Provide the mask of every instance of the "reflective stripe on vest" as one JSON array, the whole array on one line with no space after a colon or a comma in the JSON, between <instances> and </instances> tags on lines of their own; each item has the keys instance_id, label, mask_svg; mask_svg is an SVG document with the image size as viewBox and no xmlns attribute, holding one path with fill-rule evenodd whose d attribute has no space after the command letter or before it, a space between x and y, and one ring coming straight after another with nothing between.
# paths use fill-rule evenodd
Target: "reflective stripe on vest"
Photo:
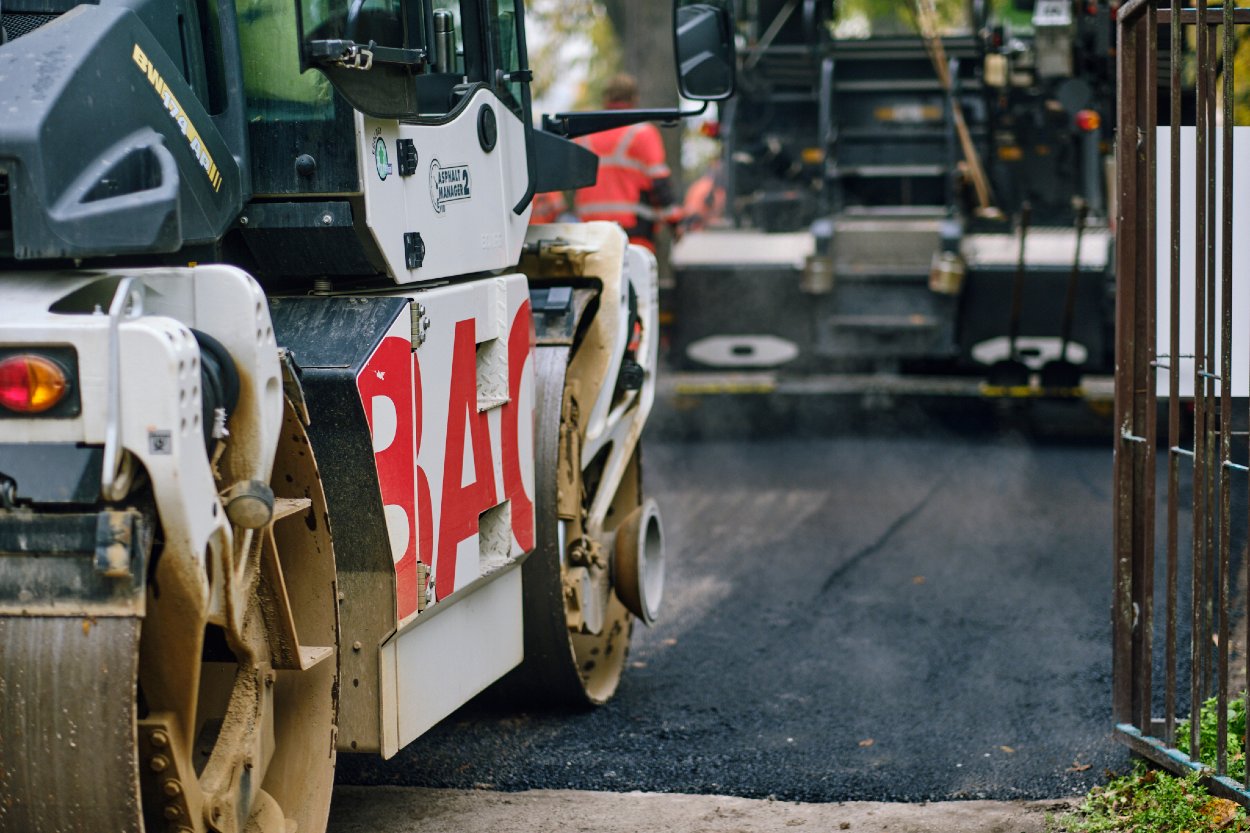
<instances>
[{"instance_id":1,"label":"reflective stripe on vest","mask_svg":"<svg viewBox=\"0 0 1250 833\"><path fill-rule=\"evenodd\" d=\"M644 127L646 123L639 123L632 126L623 133L612 153L600 159L600 166L614 166L639 171L652 179L672 174L666 164L646 165L628 155L628 151L634 139Z\"/></svg>"},{"instance_id":2,"label":"reflective stripe on vest","mask_svg":"<svg viewBox=\"0 0 1250 833\"><path fill-rule=\"evenodd\" d=\"M650 220L657 220L661 215L649 205L619 202L598 202L583 204L576 206L576 212L579 217L595 214L624 214L633 215L641 219Z\"/></svg>"}]
</instances>

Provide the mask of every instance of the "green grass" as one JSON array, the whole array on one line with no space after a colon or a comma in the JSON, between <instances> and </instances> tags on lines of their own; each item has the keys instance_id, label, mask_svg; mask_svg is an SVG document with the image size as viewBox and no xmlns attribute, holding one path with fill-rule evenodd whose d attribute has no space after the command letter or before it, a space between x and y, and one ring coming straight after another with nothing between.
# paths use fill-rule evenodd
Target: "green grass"
<instances>
[{"instance_id":1,"label":"green grass","mask_svg":"<svg viewBox=\"0 0 1250 833\"><path fill-rule=\"evenodd\" d=\"M1058 820L1056 829L1073 833L1205 833L1209 831L1250 831L1245 809L1230 800L1212 797L1201 783L1197 772L1179 776L1150 768L1139 762L1132 773L1112 779L1107 785L1094 788L1077 811ZM1244 781L1246 769L1244 742L1246 727L1245 694L1230 700L1227 707L1228 724L1226 737L1229 777ZM1213 697L1204 702L1199 715L1199 760L1214 768L1216 763L1219 728L1218 700ZM1176 735L1178 748L1189 753L1190 722L1178 721Z\"/></svg>"},{"instance_id":2,"label":"green grass","mask_svg":"<svg viewBox=\"0 0 1250 833\"><path fill-rule=\"evenodd\" d=\"M1250 831L1250 823L1243 808L1231 801L1210 796L1200 782L1197 772L1180 777L1149 768L1139 763L1134 771L1090 792L1078 811L1058 820L1058 829L1070 833L1203 833L1219 831Z\"/></svg>"},{"instance_id":3,"label":"green grass","mask_svg":"<svg viewBox=\"0 0 1250 833\"><path fill-rule=\"evenodd\" d=\"M1246 727L1245 693L1229 701L1227 709L1228 717L1227 738L1228 776L1244 784L1246 768L1246 758L1244 752L1244 740ZM1216 697L1204 701L1199 717L1199 760L1214 768L1217 760L1218 726L1218 705ZM1177 723L1176 745L1182 752L1189 753L1190 722L1186 720Z\"/></svg>"}]
</instances>

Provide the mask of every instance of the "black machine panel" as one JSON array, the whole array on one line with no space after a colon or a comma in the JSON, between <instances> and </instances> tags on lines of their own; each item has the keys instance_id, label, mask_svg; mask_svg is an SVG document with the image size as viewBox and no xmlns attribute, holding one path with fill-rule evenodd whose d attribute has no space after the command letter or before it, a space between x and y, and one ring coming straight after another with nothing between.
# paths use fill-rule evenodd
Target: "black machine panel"
<instances>
[{"instance_id":1,"label":"black machine panel","mask_svg":"<svg viewBox=\"0 0 1250 833\"><path fill-rule=\"evenodd\" d=\"M0 253L23 259L80 257L177 251L183 244L216 240L236 217L248 186L230 145L184 73L185 64L174 59L137 13L119 4L81 5L33 29L0 50L0 70L12 108L0 122L0 173L4 176L10 228L0 229ZM6 6L4 19L22 20Z\"/></svg>"}]
</instances>

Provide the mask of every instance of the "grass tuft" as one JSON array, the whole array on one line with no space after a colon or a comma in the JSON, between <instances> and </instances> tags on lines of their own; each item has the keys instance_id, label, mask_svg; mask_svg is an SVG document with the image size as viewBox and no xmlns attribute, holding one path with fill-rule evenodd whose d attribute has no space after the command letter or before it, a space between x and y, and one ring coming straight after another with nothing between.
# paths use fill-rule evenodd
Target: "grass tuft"
<instances>
[{"instance_id":1,"label":"grass tuft","mask_svg":"<svg viewBox=\"0 0 1250 833\"><path fill-rule=\"evenodd\" d=\"M1077 812L1061 818L1057 829L1071 833L1210 833L1230 831L1250 831L1250 823L1243 808L1235 802L1211 796L1201 784L1197 773L1179 776L1148 768L1139 762L1132 773L1114 779L1105 786L1093 788Z\"/></svg>"},{"instance_id":2,"label":"grass tuft","mask_svg":"<svg viewBox=\"0 0 1250 833\"><path fill-rule=\"evenodd\" d=\"M1246 759L1244 747L1244 740L1246 729L1246 714L1245 693L1229 700L1227 708L1228 720L1227 734L1228 776L1244 784L1246 769ZM1212 697L1204 702L1199 717L1199 760L1214 768L1217 760L1218 728L1218 698ZM1176 737L1177 747L1188 754L1190 738L1190 720L1178 721Z\"/></svg>"}]
</instances>

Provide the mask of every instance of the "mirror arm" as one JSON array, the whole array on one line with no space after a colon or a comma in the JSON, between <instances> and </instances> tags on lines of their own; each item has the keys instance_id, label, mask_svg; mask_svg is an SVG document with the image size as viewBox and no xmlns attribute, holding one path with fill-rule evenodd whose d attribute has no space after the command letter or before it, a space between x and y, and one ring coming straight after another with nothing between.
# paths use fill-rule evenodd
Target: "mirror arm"
<instances>
[{"instance_id":1,"label":"mirror arm","mask_svg":"<svg viewBox=\"0 0 1250 833\"><path fill-rule=\"evenodd\" d=\"M531 86L533 74L528 62L528 50L526 36L523 3L517 0L515 8L518 15L516 36L518 43L518 69L504 79L519 82L521 86L522 103L522 112L527 115L524 121L524 138L526 158L527 187L519 202L514 206L513 211L517 216L522 215L533 199L536 192L536 164L533 134L534 130L532 114L532 95Z\"/></svg>"},{"instance_id":2,"label":"mirror arm","mask_svg":"<svg viewBox=\"0 0 1250 833\"><path fill-rule=\"evenodd\" d=\"M658 122L665 127L674 127L683 119L703 114L707 110L708 102L704 101L699 109L687 111L676 108L592 111L588 112L558 113L553 116L543 115L543 131L571 139L643 122Z\"/></svg>"},{"instance_id":3,"label":"mirror arm","mask_svg":"<svg viewBox=\"0 0 1250 833\"><path fill-rule=\"evenodd\" d=\"M371 41L367 44L358 44L352 40L339 39L335 40L309 40L304 47L304 60L311 65L349 66L354 69L370 69L373 64L389 64L420 67L428 64L429 56L424 48L405 48L380 46Z\"/></svg>"}]
</instances>

